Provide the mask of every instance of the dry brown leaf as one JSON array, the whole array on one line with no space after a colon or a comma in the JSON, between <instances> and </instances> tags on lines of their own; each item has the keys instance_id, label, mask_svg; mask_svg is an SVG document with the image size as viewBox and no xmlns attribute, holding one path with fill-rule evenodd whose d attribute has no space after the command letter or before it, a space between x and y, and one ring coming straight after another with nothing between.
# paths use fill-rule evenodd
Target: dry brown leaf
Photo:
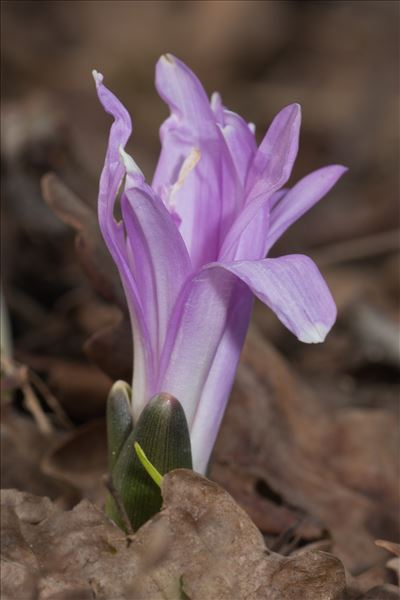
<instances>
[{"instance_id":1,"label":"dry brown leaf","mask_svg":"<svg viewBox=\"0 0 400 600\"><path fill-rule=\"evenodd\" d=\"M35 494L45 494L53 498L57 497L63 490L62 486L42 472L40 468L40 462L42 458L63 434L47 436L40 432L33 420L11 409L3 408L2 413L2 420L0 432L1 448L1 482L3 488L14 487Z\"/></svg>"},{"instance_id":2,"label":"dry brown leaf","mask_svg":"<svg viewBox=\"0 0 400 600\"><path fill-rule=\"evenodd\" d=\"M383 585L388 579L388 575L387 570L384 564L376 564L362 573L357 576L355 580L360 590L365 593L370 589L379 585Z\"/></svg>"},{"instance_id":3,"label":"dry brown leaf","mask_svg":"<svg viewBox=\"0 0 400 600\"><path fill-rule=\"evenodd\" d=\"M398 587L391 584L385 584L383 585L374 587L361 597L360 600L398 600L400 596L400 591Z\"/></svg>"},{"instance_id":4,"label":"dry brown leaf","mask_svg":"<svg viewBox=\"0 0 400 600\"><path fill-rule=\"evenodd\" d=\"M60 180L56 174L50 173L42 177L42 191L45 201L52 210L64 223L73 227L76 232L75 244L78 258L94 289L110 302L117 304L123 316L114 324L96 333L86 342L85 349L88 356L108 375L113 379L124 379L130 382L132 373L133 355L131 327L127 312L126 301L117 272L99 230L98 219L94 210L86 204Z\"/></svg>"},{"instance_id":5,"label":"dry brown leaf","mask_svg":"<svg viewBox=\"0 0 400 600\"><path fill-rule=\"evenodd\" d=\"M87 205L71 190L67 187L55 173L48 173L42 179L42 191L44 199L53 212L66 224L74 228L77 234L75 241L78 257L93 286L103 297L119 306L125 310L126 304L117 272L115 267L100 234L97 216L94 210Z\"/></svg>"},{"instance_id":6,"label":"dry brown leaf","mask_svg":"<svg viewBox=\"0 0 400 600\"><path fill-rule=\"evenodd\" d=\"M376 545L385 549L392 554L393 554L397 557L400 557L400 544L396 543L386 540L382 540L378 539L380 540L375 540Z\"/></svg>"},{"instance_id":7,"label":"dry brown leaf","mask_svg":"<svg viewBox=\"0 0 400 600\"><path fill-rule=\"evenodd\" d=\"M400 584L400 544L399 544L385 540L376 540L375 543L378 546L383 548L389 552L389 553L394 554L394 558L389 559L386 564L387 568L393 570L396 574L397 580Z\"/></svg>"},{"instance_id":8,"label":"dry brown leaf","mask_svg":"<svg viewBox=\"0 0 400 600\"><path fill-rule=\"evenodd\" d=\"M133 346L131 328L130 322L125 315L116 324L100 330L91 336L85 343L84 348L86 355L114 381L120 379L129 382L132 380L133 359Z\"/></svg>"},{"instance_id":9,"label":"dry brown leaf","mask_svg":"<svg viewBox=\"0 0 400 600\"><path fill-rule=\"evenodd\" d=\"M159 600L185 598L192 600L258 599L267 600L340 600L346 597L345 571L339 559L330 554L314 551L291 557L283 557L266 550L262 536L243 510L216 484L190 471L179 470L167 474L163 481L164 506L162 511L140 529L128 544L122 532L111 523L102 512L87 501L83 501L71 512L63 512L46 499L11 490L2 491L3 518L2 581L4 598L37 598L41 600L95 597L99 600Z\"/></svg>"},{"instance_id":10,"label":"dry brown leaf","mask_svg":"<svg viewBox=\"0 0 400 600\"><path fill-rule=\"evenodd\" d=\"M82 498L86 498L101 506L104 500L105 490L102 478L107 470L107 461L106 426L104 418L92 421L71 433L45 455L41 462L41 469L48 476L73 488L75 492L76 503Z\"/></svg>"},{"instance_id":11,"label":"dry brown leaf","mask_svg":"<svg viewBox=\"0 0 400 600\"><path fill-rule=\"evenodd\" d=\"M397 580L400 584L400 558L396 556L396 558L389 559L386 564L387 568L392 570L395 572Z\"/></svg>"},{"instance_id":12,"label":"dry brown leaf","mask_svg":"<svg viewBox=\"0 0 400 600\"><path fill-rule=\"evenodd\" d=\"M376 537L394 536L397 529L398 490L396 485L397 445L396 420L390 412L378 409L371 411L355 408L328 406L322 397L316 397L296 378L283 358L253 329L247 340L238 374L237 383L226 414L214 454L214 467L210 474L217 480L225 469L228 473L222 480L229 491L243 503L252 515L252 501L244 502L241 493L242 474L252 475L254 483L262 479L272 494L303 511L320 526L329 530L333 538L333 551L340 556L350 570L361 572L383 558L382 551L373 544Z\"/></svg>"},{"instance_id":13,"label":"dry brown leaf","mask_svg":"<svg viewBox=\"0 0 400 600\"><path fill-rule=\"evenodd\" d=\"M104 415L107 395L112 383L111 379L102 372L96 366L77 361L53 359L49 359L46 366L48 370L48 383L52 390L57 396L68 415L75 420L80 422ZM40 362L45 363L45 358Z\"/></svg>"}]
</instances>

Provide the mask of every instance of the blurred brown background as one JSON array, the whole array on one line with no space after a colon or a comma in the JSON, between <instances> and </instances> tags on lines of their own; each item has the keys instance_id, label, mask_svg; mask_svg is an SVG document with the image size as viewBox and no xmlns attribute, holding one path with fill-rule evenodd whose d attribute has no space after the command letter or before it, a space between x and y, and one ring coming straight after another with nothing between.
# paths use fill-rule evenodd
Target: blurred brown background
<instances>
[{"instance_id":1,"label":"blurred brown background","mask_svg":"<svg viewBox=\"0 0 400 600\"><path fill-rule=\"evenodd\" d=\"M108 125L94 94L91 70L95 68L104 74L107 82L131 110L135 128L131 150L148 175L152 173L158 153L158 126L167 113L153 86L155 62L162 53L172 52L186 62L198 75L209 93L217 89L222 93L226 105L256 123L260 140L274 115L286 104L297 101L303 106L303 123L300 153L293 179L325 164L340 162L348 166L350 172L328 200L315 209L286 240L292 246L327 243L394 227L398 214L396 203L398 161L397 149L398 55L398 3L393 1L302 2L280 1L191 1L160 1L2 2L2 44L4 109L42 93L63 113L74 142L96 177L101 167ZM9 127L3 128L4 144L8 143Z\"/></svg>"},{"instance_id":2,"label":"blurred brown background","mask_svg":"<svg viewBox=\"0 0 400 600\"><path fill-rule=\"evenodd\" d=\"M314 257L331 286L340 313L337 324L323 347L300 345L263 306L256 305L253 330L264 339L262 350L253 339L245 352L237 388L242 402L259 399L263 364L266 368L263 407L276 383L276 402L294 398L285 421L273 423L277 439L268 447L270 414L261 419L260 442L269 452L259 454L249 432L235 431L230 411L217 449L214 476L244 505L265 535L278 535L305 513L310 520L302 529L302 541L318 538L327 527L333 536L339 554L353 570L360 571L376 561L375 537L396 537L398 502L396 487L399 467L395 431L398 420L399 375L398 310L399 287L398 232L398 197L399 3L392 1L167 1L58 1L48 2L2 1L2 95L3 288L13 331L13 356L42 379L29 381L40 405L30 408L41 436L8 415L6 450L20 468L7 476L4 485L57 497L51 472L94 500L99 498L99 474L105 466L95 458L104 450L104 442L81 434L42 461L48 445L42 436L68 424L50 402L52 393L74 425L90 423L104 413L105 397L111 381L93 362L114 378L115 365L104 365L104 354L130 359L118 337L92 341L101 329L114 325L120 313L114 304L101 298L80 269L74 250L69 203L58 199L57 219L41 198L40 177L52 170L90 206L94 207L110 122L98 103L91 75L93 67L103 73L107 84L125 104L133 117L134 131L129 150L150 179L159 151L158 128L168 112L154 89L154 67L159 55L169 51L185 61L199 76L208 93L219 90L226 105L256 124L259 141L275 114L286 104L300 101L303 111L301 146L292 181L330 162L345 164L350 170L332 192L284 236L272 253L306 252ZM274 362L282 360L266 349L269 339L282 354L298 384L273 380L280 371ZM17 391L11 402L27 412L24 379L11 369L9 387ZM315 402L302 401L306 416L299 418L301 385L312 391ZM24 454L16 441L29 430L30 452ZM311 486L307 473L314 472L320 491ZM244 440L241 448L229 447L232 440ZM254 364L256 356L264 356L265 363ZM90 337L90 351L81 352Z\"/></svg>"}]
</instances>

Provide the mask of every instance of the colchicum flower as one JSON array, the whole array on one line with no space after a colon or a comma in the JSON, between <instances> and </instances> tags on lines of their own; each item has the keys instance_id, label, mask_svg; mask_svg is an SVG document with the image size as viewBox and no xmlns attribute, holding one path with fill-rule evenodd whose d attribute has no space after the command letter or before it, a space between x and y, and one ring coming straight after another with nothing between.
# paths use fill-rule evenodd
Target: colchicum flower
<instances>
[{"instance_id":1,"label":"colchicum flower","mask_svg":"<svg viewBox=\"0 0 400 600\"><path fill-rule=\"evenodd\" d=\"M105 164L101 177L98 208L101 231L120 273L130 311L134 342L134 370L132 408L135 420L152 397L161 391L177 397L184 408L190 432L194 470L204 473L221 423L249 322L254 295L272 309L283 324L302 341L308 343L322 342L335 321L336 307L326 284L314 262L304 255L289 255L278 258L264 258L270 249L287 228L324 196L346 170L342 165L331 165L312 172L290 189L283 188L290 176L297 153L301 115L298 103L286 106L275 118L258 148L253 126L223 106L220 94L213 94L210 102L199 80L180 60L167 54L157 62L155 87L172 112L160 129L162 149L152 184L147 184L141 171L124 149L132 130L129 114L121 103L103 84L103 75L94 72L98 95L103 107L113 118ZM117 223L113 211L122 185L120 204L122 220Z\"/></svg>"}]
</instances>

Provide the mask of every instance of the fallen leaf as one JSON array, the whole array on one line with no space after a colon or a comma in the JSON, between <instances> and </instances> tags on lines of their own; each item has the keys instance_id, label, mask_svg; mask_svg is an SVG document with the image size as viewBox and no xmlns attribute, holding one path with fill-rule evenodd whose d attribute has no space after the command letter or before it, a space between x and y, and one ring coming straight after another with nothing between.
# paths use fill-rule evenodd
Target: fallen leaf
<instances>
[{"instance_id":1,"label":"fallen leaf","mask_svg":"<svg viewBox=\"0 0 400 600\"><path fill-rule=\"evenodd\" d=\"M385 549L392 554L393 554L397 557L400 557L400 544L396 543L386 540L375 540L376 545Z\"/></svg>"},{"instance_id":2,"label":"fallen leaf","mask_svg":"<svg viewBox=\"0 0 400 600\"><path fill-rule=\"evenodd\" d=\"M105 419L101 418L81 427L70 434L44 456L41 462L41 469L46 475L75 489L75 503L85 497L101 506L104 502L105 488L103 477L107 470L107 448Z\"/></svg>"},{"instance_id":3,"label":"fallen leaf","mask_svg":"<svg viewBox=\"0 0 400 600\"><path fill-rule=\"evenodd\" d=\"M254 483L263 479L272 497L281 498L284 505L304 512L308 519L329 531L333 540L333 550L343 561L350 571L361 572L384 558L382 551L374 545L376 537L395 536L398 528L397 519L398 495L396 474L398 438L395 418L390 412L377 409L373 411L326 404L323 397L316 397L295 375L283 358L255 331L251 329L243 354L236 385L226 413L214 453L214 465L210 475L217 480L225 469L222 480L234 497L243 502L242 486L243 474L252 476ZM250 497L242 504L252 513L252 502Z\"/></svg>"},{"instance_id":4,"label":"fallen leaf","mask_svg":"<svg viewBox=\"0 0 400 600\"><path fill-rule=\"evenodd\" d=\"M40 462L43 457L63 434L44 435L40 432L32 419L12 409L3 408L2 420L0 432L1 448L1 477L2 487L14 487L20 490L40 495L45 493L55 500L63 491L63 487L51 478L44 474L40 468Z\"/></svg>"},{"instance_id":5,"label":"fallen leaf","mask_svg":"<svg viewBox=\"0 0 400 600\"><path fill-rule=\"evenodd\" d=\"M66 224L74 228L76 232L75 242L77 254L82 266L95 289L107 300L115 303L126 311L126 303L117 271L100 233L97 216L94 210L84 203L82 199L69 189L55 173L48 173L42 179L42 191L44 199L53 212Z\"/></svg>"},{"instance_id":6,"label":"fallen leaf","mask_svg":"<svg viewBox=\"0 0 400 600\"><path fill-rule=\"evenodd\" d=\"M104 415L107 395L112 383L111 379L107 376L95 366L77 361L49 359L47 364L48 372L48 384L59 400L65 410L70 417L77 421L83 422L89 419L98 417Z\"/></svg>"},{"instance_id":7,"label":"fallen leaf","mask_svg":"<svg viewBox=\"0 0 400 600\"><path fill-rule=\"evenodd\" d=\"M345 571L339 559L325 552L313 551L291 557L283 557L268 550L259 531L246 514L222 488L191 471L178 470L165 475L162 487L164 501L163 510L144 526L128 541L120 530L112 524L102 512L86 500L69 512L63 512L47 499L12 490L2 491L2 503L4 520L2 554L2 585L5 598L37 598L41 600L88 597L89 592L100 600L115 598L122 600L162 600L169 598L189 598L193 600L245 598L249 600L297 600L302 597L308 600L339 600L345 598L346 588Z\"/></svg>"},{"instance_id":8,"label":"fallen leaf","mask_svg":"<svg viewBox=\"0 0 400 600\"><path fill-rule=\"evenodd\" d=\"M377 586L371 589L360 598L360 600L399 600L400 591L398 587L391 584L385 584L380 586Z\"/></svg>"},{"instance_id":9,"label":"fallen leaf","mask_svg":"<svg viewBox=\"0 0 400 600\"><path fill-rule=\"evenodd\" d=\"M116 324L100 330L91 336L84 345L84 350L87 356L105 373L114 381L121 379L128 382L132 381L133 357L133 345L131 329L131 324L125 315Z\"/></svg>"},{"instance_id":10,"label":"fallen leaf","mask_svg":"<svg viewBox=\"0 0 400 600\"><path fill-rule=\"evenodd\" d=\"M392 570L396 573L397 581L400 582L400 544L399 544L385 540L376 540L375 543L378 546L383 548L395 556L395 557L388 560L386 564L387 568Z\"/></svg>"}]
</instances>

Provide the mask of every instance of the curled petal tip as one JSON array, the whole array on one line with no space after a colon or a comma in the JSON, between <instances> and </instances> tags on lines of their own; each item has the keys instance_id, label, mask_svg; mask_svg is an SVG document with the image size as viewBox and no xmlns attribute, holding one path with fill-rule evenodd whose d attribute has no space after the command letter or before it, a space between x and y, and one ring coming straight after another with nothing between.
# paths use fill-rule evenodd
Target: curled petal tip
<instances>
[{"instance_id":1,"label":"curled petal tip","mask_svg":"<svg viewBox=\"0 0 400 600\"><path fill-rule=\"evenodd\" d=\"M175 62L175 57L171 54L170 53L166 53L161 56L161 60L162 60L170 64L174 65L176 61Z\"/></svg>"},{"instance_id":2,"label":"curled petal tip","mask_svg":"<svg viewBox=\"0 0 400 600\"><path fill-rule=\"evenodd\" d=\"M214 107L219 106L222 104L222 100L221 96L219 92L216 91L211 94L211 106Z\"/></svg>"},{"instance_id":3,"label":"curled petal tip","mask_svg":"<svg viewBox=\"0 0 400 600\"><path fill-rule=\"evenodd\" d=\"M301 105L298 103L292 103L283 108L280 114L282 115L283 113L287 117L294 120L295 121L300 121L302 116L302 112Z\"/></svg>"},{"instance_id":4,"label":"curled petal tip","mask_svg":"<svg viewBox=\"0 0 400 600\"><path fill-rule=\"evenodd\" d=\"M304 329L298 337L298 339L305 343L322 343L325 339L331 328L322 323L315 323L305 330Z\"/></svg>"},{"instance_id":5,"label":"curled petal tip","mask_svg":"<svg viewBox=\"0 0 400 600\"><path fill-rule=\"evenodd\" d=\"M290 105L289 106L295 114L296 116L300 118L302 113L301 105L298 103L294 103Z\"/></svg>"},{"instance_id":6,"label":"curled petal tip","mask_svg":"<svg viewBox=\"0 0 400 600\"><path fill-rule=\"evenodd\" d=\"M103 75L96 70L94 70L96 69L92 70L92 75L96 84L96 86L102 83L103 81Z\"/></svg>"},{"instance_id":7,"label":"curled petal tip","mask_svg":"<svg viewBox=\"0 0 400 600\"><path fill-rule=\"evenodd\" d=\"M254 135L256 131L256 127L255 123L251 122L249 122L248 125L248 127L252 134Z\"/></svg>"}]
</instances>

